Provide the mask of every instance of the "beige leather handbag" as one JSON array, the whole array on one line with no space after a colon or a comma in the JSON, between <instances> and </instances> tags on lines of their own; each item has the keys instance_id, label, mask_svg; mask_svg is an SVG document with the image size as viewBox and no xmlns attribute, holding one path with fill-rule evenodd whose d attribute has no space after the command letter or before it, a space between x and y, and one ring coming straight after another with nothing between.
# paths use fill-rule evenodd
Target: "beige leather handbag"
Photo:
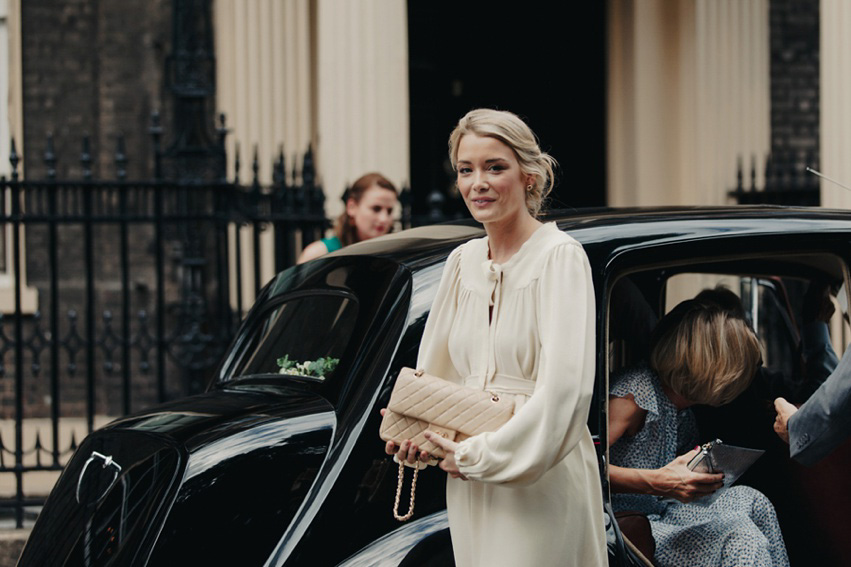
<instances>
[{"instance_id":1,"label":"beige leather handbag","mask_svg":"<svg viewBox=\"0 0 851 567\"><path fill-rule=\"evenodd\" d=\"M514 399L502 398L496 394L467 387L406 367L400 371L380 427L379 436L385 441L392 441L397 445L408 439L435 458L428 464L435 464L437 459L445 457L443 449L425 439L424 432L429 430L447 439L458 442L479 433L497 430L514 415ZM398 508L404 473L404 463L400 461L394 515L397 520L404 521L413 516L415 487L419 468L415 468L408 514L399 515Z\"/></svg>"}]
</instances>

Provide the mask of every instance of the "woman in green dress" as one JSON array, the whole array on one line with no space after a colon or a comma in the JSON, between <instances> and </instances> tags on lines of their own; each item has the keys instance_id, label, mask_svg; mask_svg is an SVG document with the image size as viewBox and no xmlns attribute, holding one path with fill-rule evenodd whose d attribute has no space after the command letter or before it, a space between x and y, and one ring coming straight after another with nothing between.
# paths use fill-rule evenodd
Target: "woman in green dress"
<instances>
[{"instance_id":1,"label":"woman in green dress","mask_svg":"<svg viewBox=\"0 0 851 567\"><path fill-rule=\"evenodd\" d=\"M356 180L345 196L346 207L335 223L333 236L316 241L305 247L298 260L299 264L337 250L350 244L384 235L390 232L393 226L393 211L398 200L398 193L394 185L380 173L368 173Z\"/></svg>"}]
</instances>

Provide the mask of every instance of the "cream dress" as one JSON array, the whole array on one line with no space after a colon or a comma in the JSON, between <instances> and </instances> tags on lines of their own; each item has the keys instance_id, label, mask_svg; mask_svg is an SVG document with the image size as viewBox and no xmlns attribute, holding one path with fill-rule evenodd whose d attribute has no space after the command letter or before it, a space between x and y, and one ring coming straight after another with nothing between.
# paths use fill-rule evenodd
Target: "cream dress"
<instances>
[{"instance_id":1,"label":"cream dress","mask_svg":"<svg viewBox=\"0 0 851 567\"><path fill-rule=\"evenodd\" d=\"M516 415L497 432L485 433L462 442L456 456L460 470L469 480L447 478L447 506L457 567L484 566L594 566L607 564L600 480L594 446L586 425L593 386L595 367L595 302L589 264L580 244L550 223L540 226L509 261L499 266L488 259L488 238L472 240L450 253L420 346L418 369L465 385L515 397Z\"/></svg>"}]
</instances>

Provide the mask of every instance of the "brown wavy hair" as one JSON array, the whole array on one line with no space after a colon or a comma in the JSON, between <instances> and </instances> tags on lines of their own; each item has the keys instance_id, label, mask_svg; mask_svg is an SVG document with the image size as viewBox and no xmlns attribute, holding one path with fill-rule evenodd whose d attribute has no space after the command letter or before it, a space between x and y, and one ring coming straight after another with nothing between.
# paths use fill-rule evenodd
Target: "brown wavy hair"
<instances>
[{"instance_id":1,"label":"brown wavy hair","mask_svg":"<svg viewBox=\"0 0 851 567\"><path fill-rule=\"evenodd\" d=\"M371 172L363 175L354 182L351 187L346 190L343 199L346 204L353 199L355 203L359 203L366 191L373 186L377 186L392 191L398 197L398 192L395 186L385 177L379 173L375 172ZM334 226L334 232L344 247L359 241L357 230L352 218L348 214L347 210L344 210L336 220ZM391 229L387 232L392 232L392 224Z\"/></svg>"}]
</instances>

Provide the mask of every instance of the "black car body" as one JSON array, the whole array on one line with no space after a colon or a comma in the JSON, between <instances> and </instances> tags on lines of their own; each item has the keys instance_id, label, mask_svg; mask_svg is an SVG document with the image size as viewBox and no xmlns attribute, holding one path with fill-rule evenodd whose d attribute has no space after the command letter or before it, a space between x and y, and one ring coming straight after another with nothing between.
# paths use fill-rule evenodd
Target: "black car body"
<instances>
[{"instance_id":1,"label":"black car body","mask_svg":"<svg viewBox=\"0 0 851 567\"><path fill-rule=\"evenodd\" d=\"M452 564L444 501L445 475L436 468L420 474L414 520L400 525L391 515L397 473L377 436L380 415L399 369L415 364L419 340L448 253L459 244L484 234L478 225L461 223L419 228L365 242L282 272L266 287L244 322L208 392L117 420L87 437L75 453L45 504L22 555L20 565L443 565ZM733 207L708 209L596 210L554 215L549 218L582 243L591 261L597 301L597 378L588 425L597 445L606 510L610 512L606 471L606 397L610 372L637 360L629 334L618 331L626 316L613 300L613 290L627 279L657 315L662 313L679 277L730 279L745 300L764 347L766 363L794 375L800 297L807 282L825 281L836 289L846 283L851 252L851 214L811 209ZM774 414L764 399L716 414L709 410L699 416L704 436L766 449L766 456L741 480L764 491L775 504L793 564L798 557L828 565L843 553L844 538L833 533L851 524L846 512L833 510L826 521L818 495L821 479L832 475L829 461L815 476L788 460L788 448L769 430ZM280 374L277 360L285 355L291 360L339 359L339 365L323 377ZM644 565L615 522L608 523L611 565Z\"/></svg>"}]
</instances>

